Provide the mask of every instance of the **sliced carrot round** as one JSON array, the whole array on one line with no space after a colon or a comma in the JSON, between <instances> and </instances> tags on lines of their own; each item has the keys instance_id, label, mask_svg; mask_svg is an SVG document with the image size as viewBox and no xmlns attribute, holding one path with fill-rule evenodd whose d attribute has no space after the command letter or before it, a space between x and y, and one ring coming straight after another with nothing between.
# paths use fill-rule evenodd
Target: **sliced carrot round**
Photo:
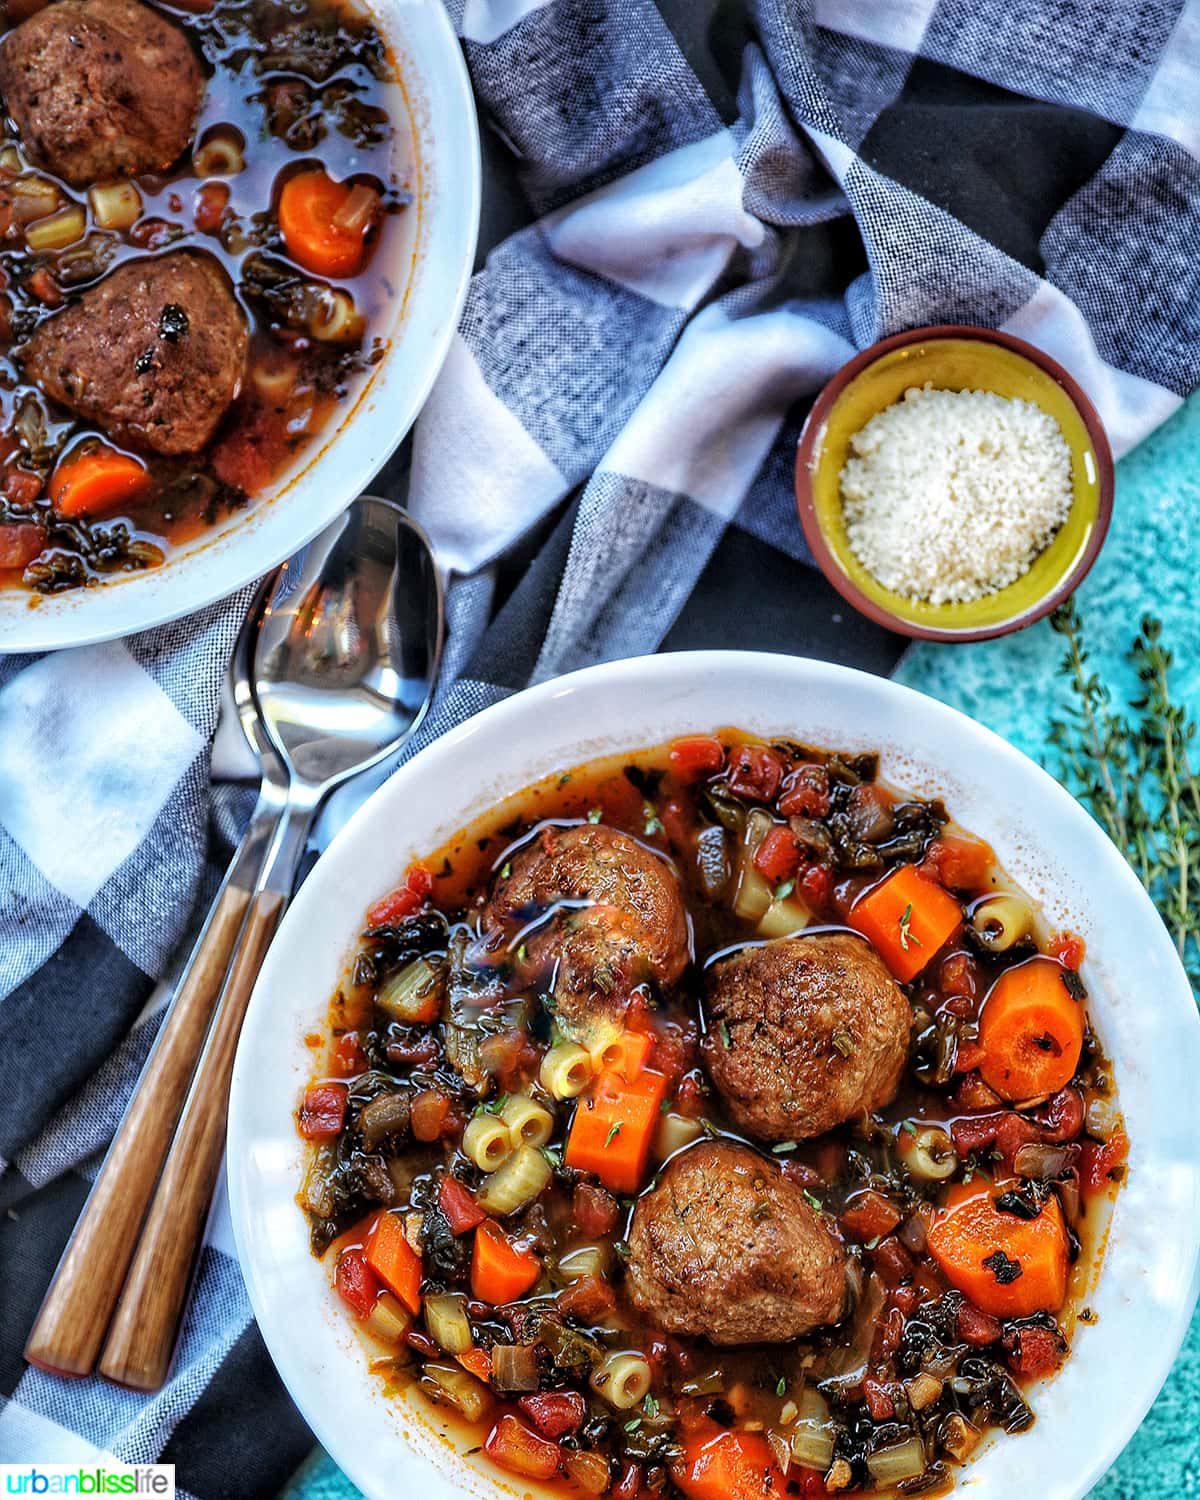
<instances>
[{"instance_id":1,"label":"sliced carrot round","mask_svg":"<svg viewBox=\"0 0 1200 1500\"><path fill-rule=\"evenodd\" d=\"M367 235L374 226L379 204L378 194L366 186L337 182L320 167L290 177L279 195L278 220L288 255L308 271L326 277L348 277L359 273L365 260Z\"/></svg>"},{"instance_id":2,"label":"sliced carrot round","mask_svg":"<svg viewBox=\"0 0 1200 1500\"><path fill-rule=\"evenodd\" d=\"M1041 1311L1056 1312L1065 1302L1070 1274L1070 1252L1065 1226L1057 1198L1050 1196L1034 1219L997 1208L997 1197L1003 1200L1003 1189L960 1185L952 1191L946 1207L936 1212L928 1232L928 1248L948 1281L981 1310L1000 1318L1026 1317Z\"/></svg>"},{"instance_id":3,"label":"sliced carrot round","mask_svg":"<svg viewBox=\"0 0 1200 1500\"><path fill-rule=\"evenodd\" d=\"M1074 980L1057 960L1039 956L1005 971L993 986L986 999L980 1019L979 1042L984 1054L979 1068L984 1081L1003 1098L1013 1100L1029 1099L1057 1092L1071 1080L1078 1065L1084 1038L1084 1016L1081 1003L1069 987Z\"/></svg>"},{"instance_id":4,"label":"sliced carrot round","mask_svg":"<svg viewBox=\"0 0 1200 1500\"><path fill-rule=\"evenodd\" d=\"M52 504L62 514L69 517L89 516L107 513L142 494L150 485L151 477L144 465L134 458L107 448L97 448L64 461L58 466L51 477L48 490Z\"/></svg>"}]
</instances>

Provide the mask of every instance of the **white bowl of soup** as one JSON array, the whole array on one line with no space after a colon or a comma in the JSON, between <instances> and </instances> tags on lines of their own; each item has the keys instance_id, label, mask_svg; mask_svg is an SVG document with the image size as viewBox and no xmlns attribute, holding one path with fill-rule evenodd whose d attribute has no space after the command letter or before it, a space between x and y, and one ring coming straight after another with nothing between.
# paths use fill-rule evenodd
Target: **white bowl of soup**
<instances>
[{"instance_id":1,"label":"white bowl of soup","mask_svg":"<svg viewBox=\"0 0 1200 1500\"><path fill-rule=\"evenodd\" d=\"M419 1485L424 1494L587 1493L565 1471L597 1483L596 1465L577 1466L581 1449L613 1456L602 1491L618 1489L625 1455L691 1403L705 1451L642 1460L640 1478L665 1493L698 1496L732 1469L705 1472L705 1454L742 1433L751 1469L757 1464L777 1488L778 1432L806 1422L804 1352L854 1335L822 1289L853 1260L859 1275L849 1297L884 1321L900 1308L901 1333L918 1360L885 1395L901 1428L913 1419L905 1402L949 1401L943 1415L976 1410L972 1393L992 1361L998 1379L1024 1368L1013 1432L982 1431L954 1486L981 1497L1085 1495L1127 1443L1171 1369L1197 1298L1200 1199L1189 1098L1200 1055L1200 1020L1172 943L1137 879L1085 811L1040 768L964 715L886 680L816 661L759 654L696 652L607 664L528 689L452 730L397 772L350 821L302 887L275 940L249 1008L234 1076L227 1154L235 1239L263 1337L292 1396L335 1461L371 1497ZM865 1033L854 1018L833 1031L827 1064L855 1078L832 1119L771 1116L795 1102L754 1094L724 1063L747 1044L737 1012L707 1009L715 1002L701 965L804 943L869 939L875 986L903 983L915 1031L906 1065L954 1095L946 1122L957 1195L1004 1217L1007 1252L957 1267L944 1218L958 1212L927 1179L944 1174L937 1150L927 1154L923 1178L911 1158L892 1184L868 1176L845 1198L852 1154L887 1150L903 1157L941 1109L864 1080ZM503 919L506 948L487 943L503 1004L522 1004L530 1055L506 1052L496 1067L524 1068L468 1111L451 1090L423 1165L407 1164L399 1146L375 1206L389 1233L337 1219L338 1198L314 1248L313 1151L353 1164L356 1140L339 1140L347 1098L373 1070L417 1081L423 1099L372 1098L372 1150L393 1129L432 1140L424 1122L431 1098L455 1075L440 1068L445 1022L455 1014L424 1008L433 988L413 981L410 951L398 984L378 956L409 923L438 921L430 900L482 930ZM661 1050L651 1052L646 1074L582 1036L565 973L576 973L580 949L563 950L561 967L537 972L548 918L566 932L620 911L623 897L545 888L533 906L507 884L528 876L527 860L603 834L636 861L656 889L673 869L691 893L685 933L673 917L617 927L667 945L637 993L660 1001L650 1029L672 1015L655 986L701 984L709 1031L697 1042L709 1122L696 1140L684 1086ZM714 1149L759 1163L751 1177L766 1206L743 1224L746 1262L677 1270L660 1337L642 1323L624 1323L631 1256L644 1256L649 1227L637 1223L665 1178ZM577 1284L571 1256L592 1253L589 1274L617 1288L558 1320L608 1358L633 1353L614 1376L636 1387L632 1407L581 1377L587 1415L549 1442L518 1358L507 1294L541 1317ZM423 1171L437 1184L437 1210L455 1234L501 1237L500 1281L477 1280L475 1252L449 1299L408 1199ZM819 1244L822 1305L763 1301L761 1240L776 1209ZM964 1323L960 1301L939 1338L955 1347L932 1387L911 1385L926 1346L912 1331L931 1289L906 1297L895 1288L922 1276L922 1246L935 1244L951 1290L968 1287L975 1313ZM1052 1014L1067 1014L1075 1041L1040 1020L1022 1063L984 1030L994 995L1032 973L1072 971L1047 991ZM499 1132L531 1129L550 1116L552 1152L536 1183L549 1241L499 1199L514 1191L509 1168L483 1158ZM1078 1229L1082 1252L1050 1301L1034 1285L1038 1251L1022 1265L1030 1223L1045 1225L1045 1197L1022 1201L1034 1178ZM587 1186L593 1207L606 1196L620 1208L610 1244L562 1250L554 1195ZM667 1162L637 1155L634 1115L612 1115L612 1100L650 1084L675 1134ZM732 818L723 846L733 863L716 885L724 894L694 905L690 818L710 829ZM860 868L820 879L830 810L855 808ZM481 1426L425 1393L484 1375L490 1383ZM869 1423L891 1454L887 1474L913 1475L902 1432L877 1404ZM599 1009L629 980L621 957L591 995ZM583 1080L571 1082L556 1051L578 1036ZM956 1037L948 1074L937 1083L944 1020ZM707 1201L713 1215L745 1196L745 1180ZM384 1274L370 1283L370 1306L356 1304L353 1273ZM857 1190L876 1185L892 1200L884 1218ZM833 1465L832 1447L818 1454L801 1434L789 1451ZM1080 1219L1065 1182L1073 1176L1088 1202ZM989 986L975 1001L961 982L969 972ZM533 1476L543 1458L558 1465L550 1482ZM535 1380L545 1389L557 1378L542 1359ZM755 1066L786 1076L761 1048ZM668 956L688 944L692 968ZM692 1376L671 1363L686 1348Z\"/></svg>"},{"instance_id":2,"label":"white bowl of soup","mask_svg":"<svg viewBox=\"0 0 1200 1500\"><path fill-rule=\"evenodd\" d=\"M14 214L6 244L19 259L3 307L10 379L0 411L0 651L44 650L132 633L197 610L258 577L304 543L365 488L415 420L450 344L471 271L479 214L479 150L473 100L458 41L438 0L308 0L285 11L218 0L211 8L130 12L142 0L117 0L111 13L74 0L86 27L153 24L164 89L146 76L146 110L171 108L172 93L191 90L193 103L150 134L151 144L178 128L149 169L134 145L116 161L72 148L62 121L10 100L21 133L0 159ZM56 38L11 27L0 37L0 55L52 57ZM56 25L57 4L26 19L28 28Z\"/></svg>"}]
</instances>

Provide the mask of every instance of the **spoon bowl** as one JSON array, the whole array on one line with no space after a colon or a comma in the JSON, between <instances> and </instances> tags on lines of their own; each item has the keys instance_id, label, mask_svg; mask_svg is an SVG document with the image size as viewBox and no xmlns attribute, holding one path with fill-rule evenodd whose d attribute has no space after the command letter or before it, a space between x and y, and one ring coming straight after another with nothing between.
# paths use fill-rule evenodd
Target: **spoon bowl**
<instances>
[{"instance_id":1,"label":"spoon bowl","mask_svg":"<svg viewBox=\"0 0 1200 1500\"><path fill-rule=\"evenodd\" d=\"M399 505L387 500L364 495L293 560L283 565L261 597L250 685L257 714L294 780L322 793L375 763L411 735L426 711L441 652L443 607L441 582L426 535Z\"/></svg>"}]
</instances>

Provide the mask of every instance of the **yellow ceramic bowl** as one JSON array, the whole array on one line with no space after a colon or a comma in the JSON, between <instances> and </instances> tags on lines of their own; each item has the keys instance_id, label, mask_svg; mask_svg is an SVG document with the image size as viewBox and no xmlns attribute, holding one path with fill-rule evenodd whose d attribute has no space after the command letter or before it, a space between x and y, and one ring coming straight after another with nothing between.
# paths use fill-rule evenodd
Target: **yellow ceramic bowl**
<instances>
[{"instance_id":1,"label":"yellow ceramic bowl","mask_svg":"<svg viewBox=\"0 0 1200 1500\"><path fill-rule=\"evenodd\" d=\"M940 326L900 334L876 344L853 359L830 380L814 404L801 436L796 469L797 504L808 544L830 583L863 614L893 630L915 637L940 640L978 640L1020 629L1050 612L1079 585L1100 551L1112 513L1113 461L1107 437L1094 407L1073 378L1047 354L1008 334L961 326ZM945 390L977 389L1032 402L1057 420L1072 453L1073 503L1063 527L1023 576L998 592L967 603L929 604L887 590L859 561L848 544L840 493L840 480L851 438L876 414L901 399L906 389L927 384Z\"/></svg>"}]
</instances>

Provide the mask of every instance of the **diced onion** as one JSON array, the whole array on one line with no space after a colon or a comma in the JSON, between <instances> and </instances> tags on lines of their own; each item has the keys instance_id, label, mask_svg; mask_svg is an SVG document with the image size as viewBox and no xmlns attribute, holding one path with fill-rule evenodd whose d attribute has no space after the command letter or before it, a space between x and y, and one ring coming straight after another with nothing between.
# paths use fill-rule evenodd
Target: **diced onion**
<instances>
[{"instance_id":1,"label":"diced onion","mask_svg":"<svg viewBox=\"0 0 1200 1500\"><path fill-rule=\"evenodd\" d=\"M522 1146L501 1167L486 1178L476 1198L479 1207L491 1215L503 1217L525 1207L540 1195L549 1184L552 1174L550 1166L539 1149L531 1146Z\"/></svg>"},{"instance_id":2,"label":"diced onion","mask_svg":"<svg viewBox=\"0 0 1200 1500\"><path fill-rule=\"evenodd\" d=\"M60 206L61 196L56 185L47 179L34 176L17 179L12 188L12 218L16 224L23 226L53 213Z\"/></svg>"},{"instance_id":3,"label":"diced onion","mask_svg":"<svg viewBox=\"0 0 1200 1500\"><path fill-rule=\"evenodd\" d=\"M755 809L747 819L744 835L739 850L733 904L734 914L744 920L757 923L766 915L773 898L773 888L754 865L754 857L763 840L773 825L773 820L761 809Z\"/></svg>"},{"instance_id":4,"label":"diced onion","mask_svg":"<svg viewBox=\"0 0 1200 1500\"><path fill-rule=\"evenodd\" d=\"M610 1488L611 1478L607 1461L599 1452L563 1450L563 1463L568 1477L581 1488L591 1494L602 1494Z\"/></svg>"},{"instance_id":5,"label":"diced onion","mask_svg":"<svg viewBox=\"0 0 1200 1500\"><path fill-rule=\"evenodd\" d=\"M365 231L377 211L380 201L380 196L374 189L362 184L355 184L340 208L333 216L333 225L339 230L346 233L355 233Z\"/></svg>"},{"instance_id":6,"label":"diced onion","mask_svg":"<svg viewBox=\"0 0 1200 1500\"><path fill-rule=\"evenodd\" d=\"M801 1400L798 1419L791 1436L792 1459L799 1465L825 1474L832 1462L834 1450L834 1433L827 1403L817 1390L809 1388L805 1391Z\"/></svg>"},{"instance_id":7,"label":"diced onion","mask_svg":"<svg viewBox=\"0 0 1200 1500\"><path fill-rule=\"evenodd\" d=\"M591 1374L590 1381L593 1390L617 1410L627 1410L639 1405L650 1391L652 1374L649 1364L642 1355L631 1352L609 1353Z\"/></svg>"},{"instance_id":8,"label":"diced onion","mask_svg":"<svg viewBox=\"0 0 1200 1500\"><path fill-rule=\"evenodd\" d=\"M573 1281L590 1276L604 1276L609 1267L611 1255L610 1248L601 1243L579 1246L565 1253L558 1262L558 1272L565 1281Z\"/></svg>"},{"instance_id":9,"label":"diced onion","mask_svg":"<svg viewBox=\"0 0 1200 1500\"><path fill-rule=\"evenodd\" d=\"M420 958L407 965L381 987L375 997L375 1004L393 1019L410 1024L419 1020L427 1013L431 993L440 986L442 975L427 960Z\"/></svg>"},{"instance_id":10,"label":"diced onion","mask_svg":"<svg viewBox=\"0 0 1200 1500\"><path fill-rule=\"evenodd\" d=\"M770 905L758 924L757 935L769 939L787 937L804 929L811 919L811 913L806 904L794 896L786 899L773 898Z\"/></svg>"},{"instance_id":11,"label":"diced onion","mask_svg":"<svg viewBox=\"0 0 1200 1500\"><path fill-rule=\"evenodd\" d=\"M901 1442L884 1448L867 1456L867 1467L877 1485L883 1488L889 1488L903 1481L919 1477L927 1467L924 1446L919 1437L913 1436Z\"/></svg>"},{"instance_id":12,"label":"diced onion","mask_svg":"<svg viewBox=\"0 0 1200 1500\"><path fill-rule=\"evenodd\" d=\"M1115 1099L1097 1095L1088 1102L1085 1118L1086 1128L1091 1135L1102 1141L1107 1140L1120 1124L1120 1111Z\"/></svg>"},{"instance_id":13,"label":"diced onion","mask_svg":"<svg viewBox=\"0 0 1200 1500\"><path fill-rule=\"evenodd\" d=\"M369 1333L384 1343L398 1344L408 1331L413 1321L412 1315L395 1296L386 1290L381 1292L366 1321L366 1327Z\"/></svg>"},{"instance_id":14,"label":"diced onion","mask_svg":"<svg viewBox=\"0 0 1200 1500\"><path fill-rule=\"evenodd\" d=\"M88 191L93 219L99 228L109 230L122 230L130 228L141 216L144 206L137 186L129 181L95 186Z\"/></svg>"},{"instance_id":15,"label":"diced onion","mask_svg":"<svg viewBox=\"0 0 1200 1500\"><path fill-rule=\"evenodd\" d=\"M430 1362L425 1364L419 1383L428 1398L437 1404L447 1404L458 1410L469 1422L479 1422L489 1415L494 1405L494 1400L488 1388L458 1365L447 1365Z\"/></svg>"},{"instance_id":16,"label":"diced onion","mask_svg":"<svg viewBox=\"0 0 1200 1500\"><path fill-rule=\"evenodd\" d=\"M491 1350L492 1370L492 1383L498 1390L508 1392L529 1392L538 1390L539 1374L536 1351L532 1346L505 1344L495 1344Z\"/></svg>"},{"instance_id":17,"label":"diced onion","mask_svg":"<svg viewBox=\"0 0 1200 1500\"><path fill-rule=\"evenodd\" d=\"M427 1295L422 1303L426 1327L430 1336L447 1353L455 1356L465 1353L472 1347L474 1340L463 1297L452 1294Z\"/></svg>"},{"instance_id":18,"label":"diced onion","mask_svg":"<svg viewBox=\"0 0 1200 1500\"><path fill-rule=\"evenodd\" d=\"M37 252L63 249L81 240L86 231L86 216L81 204L70 204L49 215L28 224L25 229L25 238L30 249Z\"/></svg>"},{"instance_id":19,"label":"diced onion","mask_svg":"<svg viewBox=\"0 0 1200 1500\"><path fill-rule=\"evenodd\" d=\"M297 368L293 362L277 356L260 358L251 367L250 376L257 395L267 406L283 406L291 395L297 381Z\"/></svg>"},{"instance_id":20,"label":"diced onion","mask_svg":"<svg viewBox=\"0 0 1200 1500\"><path fill-rule=\"evenodd\" d=\"M656 1130L653 1148L654 1158L660 1163L684 1147L691 1144L703 1134L703 1128L698 1120L676 1113L669 1113L661 1117Z\"/></svg>"}]
</instances>

